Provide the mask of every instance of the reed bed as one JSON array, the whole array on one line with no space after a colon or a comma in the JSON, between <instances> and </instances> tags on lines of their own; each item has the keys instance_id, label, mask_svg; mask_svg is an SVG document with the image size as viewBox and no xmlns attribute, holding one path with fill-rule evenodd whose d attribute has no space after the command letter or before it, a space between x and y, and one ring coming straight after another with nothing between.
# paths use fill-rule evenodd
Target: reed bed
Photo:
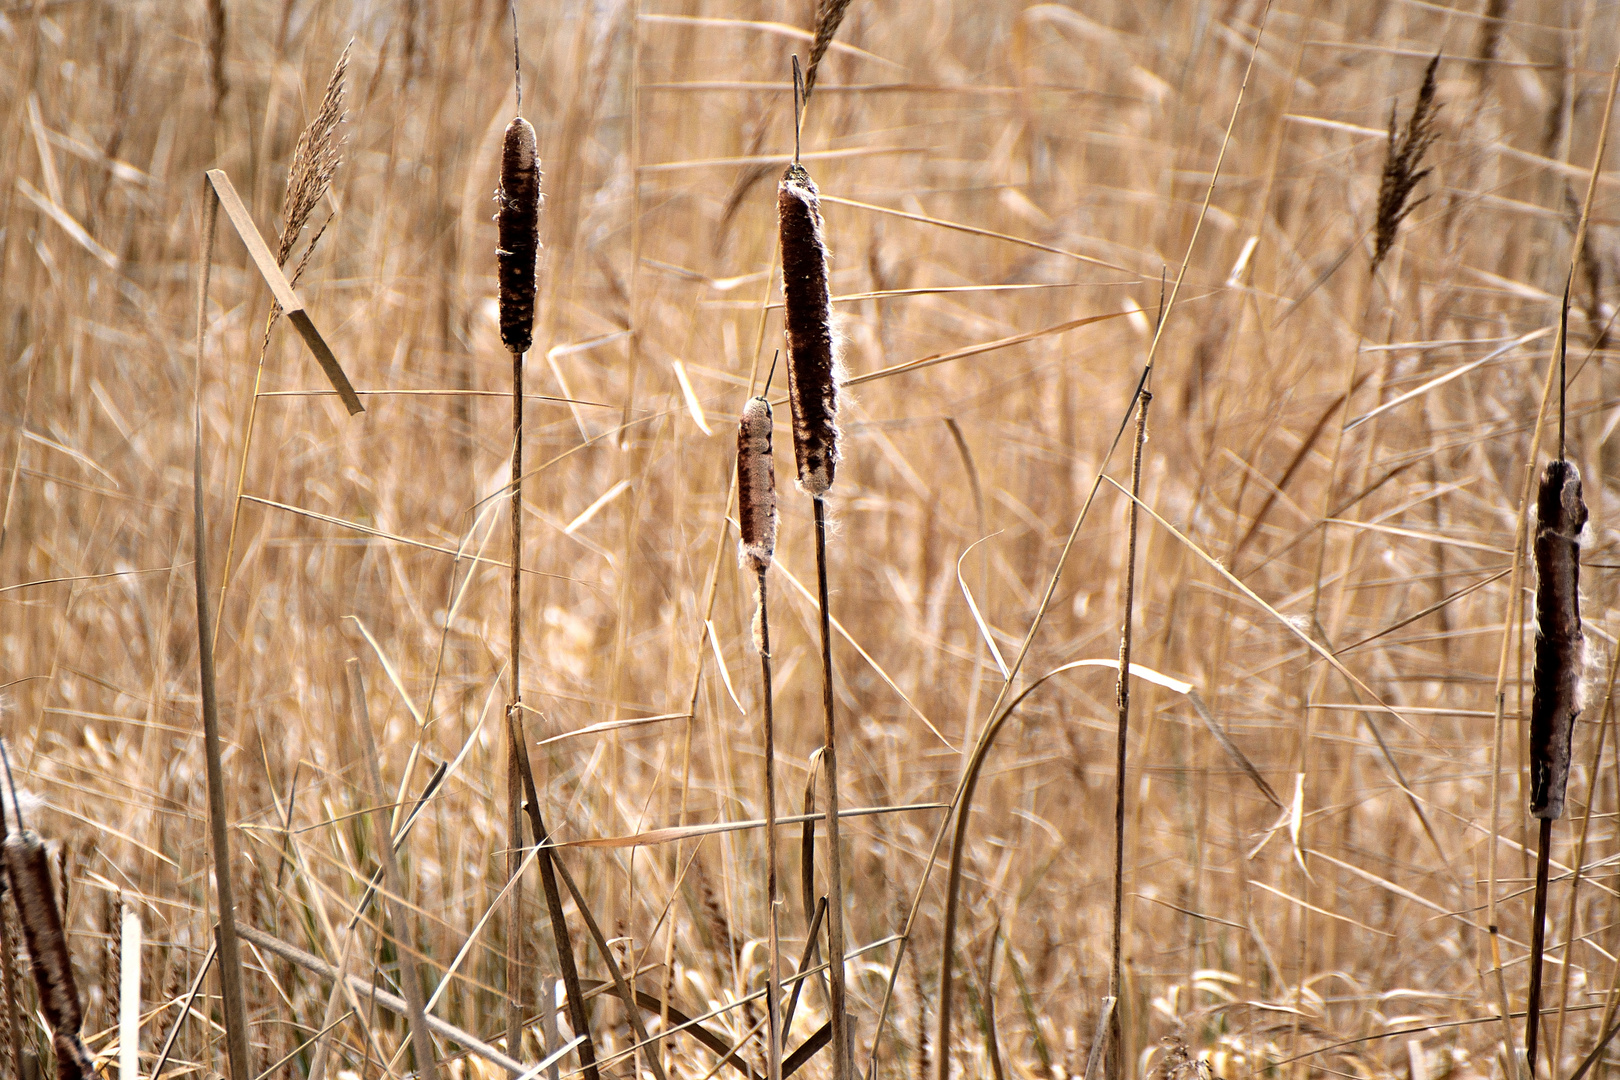
<instances>
[{"instance_id":1,"label":"reed bed","mask_svg":"<svg viewBox=\"0 0 1620 1080\"><path fill-rule=\"evenodd\" d=\"M1532 973L1542 970L1537 1077L1610 1072L1620 979L1613 862L1620 855L1614 501L1620 169L1612 143L1596 165L1620 27L1613 5L1391 3L751 3L517 4L518 102L511 4L112 4L74 0L0 9L0 512L0 726L61 922L77 1006L36 985L21 889L0 904L1 1072L78 1060L55 1030L76 1028L96 1068L176 1078L230 1070L229 1033L252 1075L493 1078L524 1070L683 1079L835 1075L845 994L850 1076L1082 1077L1103 1019L1118 1024L1115 1076L1518 1078ZM1586 693L1563 744L1539 735L1536 483L1555 459L1580 478L1585 530L1562 529L1585 656L1566 649L1556 674ZM365 407L352 416L231 231L220 230L197 318L205 169L227 174ZM536 209L528 312L504 305L498 208L509 123L531 124ZM763 391L783 430L760 462L801 481L763 554L734 436ZM782 232L784 191L824 254L825 304L795 331L803 249ZM1559 825L1540 831L1540 767L1566 772ZM1131 425L1151 349L1152 421L1134 469ZM360 700L377 749L374 772L349 711ZM789 70L797 53L813 88L801 111ZM812 357L838 395L804 395ZM768 596L767 675L753 628Z\"/></svg>"}]
</instances>

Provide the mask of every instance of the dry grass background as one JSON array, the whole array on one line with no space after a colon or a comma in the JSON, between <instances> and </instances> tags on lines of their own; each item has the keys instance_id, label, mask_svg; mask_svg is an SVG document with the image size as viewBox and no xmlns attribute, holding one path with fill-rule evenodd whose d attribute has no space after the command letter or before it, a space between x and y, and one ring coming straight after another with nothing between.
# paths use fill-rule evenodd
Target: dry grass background
<instances>
[{"instance_id":1,"label":"dry grass background","mask_svg":"<svg viewBox=\"0 0 1620 1080\"><path fill-rule=\"evenodd\" d=\"M243 918L329 956L313 903L342 919L375 869L342 661L361 657L388 784L419 792L433 763L461 758L401 852L427 980L436 986L504 880L502 708L505 601L503 553L508 364L494 316L493 202L499 134L514 110L507 6L493 2L167 4L45 0L4 9L0 79L0 467L0 685L19 782L44 800L30 822L61 842L91 1049L112 1055L107 898L122 889L147 922L147 999L156 1009L187 987L208 943L210 897L189 538L189 332L203 168L225 168L270 236L295 143L342 48L353 38L342 164L310 227L335 213L300 287L368 407L350 420L326 385L295 334L275 329L245 469L242 454L269 294L227 230L217 249L203 399L213 571L221 573L239 469L246 485L217 644ZM1614 3L1278 0L1157 363L1143 499L1403 713L1381 713L1162 526L1143 518L1134 658L1193 684L1286 803L1302 792L1297 842L1180 696L1140 683L1130 747L1126 1039L1135 1075L1165 1063L1159 1038L1177 1033L1225 1079L1275 1065L1294 1075L1504 1075L1485 920L1495 674L1504 627L1518 491L1552 336L1537 338L1348 432L1331 469L1342 422L1552 324L1620 30ZM831 557L846 807L945 801L1002 678L962 595L965 581L1010 663L1131 397L1161 285L1184 258L1264 10L1259 0L1059 3L852 4L810 106L803 138L825 203L838 317L852 376L1101 314L1115 318L852 387ZM815 20L808 0L520 4L525 96L547 170L541 305L528 389L587 403L529 405L525 698L535 741L637 716L666 719L542 744L535 755L550 825L568 840L759 816L760 743L750 581L726 523L736 415L781 339L772 188L792 139L788 59ZM1080 669L1032 695L992 751L973 811L959 947L957 1071L1055 1077L1081 1072L1107 976L1114 721L1109 673ZM1558 1076L1590 1050L1615 977L1620 738L1592 765L1615 624L1609 474L1620 223L1613 166L1603 177L1571 315L1570 443L1591 503L1585 602L1594 674L1554 868L1548 987L1569 983ZM688 1013L736 999L763 980L762 837L756 829L675 845L564 851L610 938ZM786 492L773 599L782 812L796 811L820 725L814 608L809 500ZM1021 678L1118 650L1124 500L1105 484L1068 562ZM846 823L850 947L898 933L943 812L915 809ZM1506 985L1521 1009L1528 933L1524 648L1509 655L1498 873ZM1435 51L1443 106L1419 205L1375 278L1370 240L1390 109L1408 110ZM929 880L876 1075L913 1076L935 1055L942 873ZM319 1028L327 989L249 948L254 1057L264 1069ZM502 1028L505 919L484 925L436 1011L493 1039ZM893 942L851 964L857 1061L864 1069ZM784 840L784 953L803 946L795 829ZM193 1018L177 1045L184 1062L223 1060L217 1031ZM382 1076L360 1023L339 1026L343 1067ZM594 1005L602 1058L631 1041L616 1002ZM715 1056L676 1036L666 1060L680 1077L707 1075ZM1371 738L1378 727L1435 832L1431 842ZM555 971L542 909L528 890L536 978ZM750 1005L708 1022L733 1041L761 1015ZM388 1050L406 1041L405 1023L381 1014L364 1020ZM144 1069L175 1018L172 1006L147 1021ZM825 1020L825 997L809 991L794 1042ZM1578 902L1565 874L1589 813ZM394 947L368 936L369 958L390 978Z\"/></svg>"}]
</instances>

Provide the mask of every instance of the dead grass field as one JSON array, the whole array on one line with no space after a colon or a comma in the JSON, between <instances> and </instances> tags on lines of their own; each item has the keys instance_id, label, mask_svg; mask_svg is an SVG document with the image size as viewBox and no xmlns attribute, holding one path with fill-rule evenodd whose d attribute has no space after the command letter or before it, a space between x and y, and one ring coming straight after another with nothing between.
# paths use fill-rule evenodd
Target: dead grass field
<instances>
[{"instance_id":1,"label":"dead grass field","mask_svg":"<svg viewBox=\"0 0 1620 1080\"><path fill-rule=\"evenodd\" d=\"M1062 556L1099 471L1129 484L1127 417L1163 294L1187 268L1153 365L1132 659L1190 685L1278 796L1279 810L1231 760L1184 695L1137 680L1128 746L1124 1021L1126 1075L1164 1068L1172 1035L1220 1076L1508 1076L1488 925L1493 851L1503 988L1523 1010L1535 838L1525 808L1531 605L1509 594L1520 492L1620 31L1620 7L1606 0L1294 0L857 3L851 4L804 118L804 158L823 194L836 317L850 379L829 559L843 806L900 809L843 821L855 1065L881 1079L931 1075L944 1051L958 1076L1079 1076L1109 977L1116 722L1112 672L1077 667L1025 698L986 758L964 847L953 1046L935 1046L947 840L925 878L965 757L1058 574L1013 690L1070 661L1118 656L1128 502L1106 481ZM108 932L120 890L147 927L142 1076L152 1068L210 941L213 912L192 580L193 319L203 170L225 169L272 243L294 144L352 38L341 164L304 237L331 218L298 287L367 407L351 419L285 320L258 365L270 294L228 226L216 244L201 392L216 645L240 919L328 960L377 863L343 663L360 658L387 785L414 800L442 761L446 774L400 851L422 978L441 1018L497 1042L505 1031L505 687L510 364L495 322L494 202L501 131L514 112L509 12L501 2L42 0L3 8L0 77L0 695L18 784L41 800L28 822L61 845L90 1049L116 1056ZM782 342L774 186L794 143L789 61L817 17L809 0L519 3L524 96L546 173L539 313L527 374L523 700L547 822L562 842L761 817L759 707L751 574L737 567L732 490L737 415ZM1618 552L1605 482L1616 466L1620 170L1611 144L1569 311L1568 444L1590 503L1583 599L1590 667L1566 814L1554 832L1544 1076L1564 1080L1593 1047L1619 978L1620 737L1609 731ZM758 829L559 852L638 983L734 1044L758 1023L764 966L763 835ZM783 523L771 579L780 813L798 814L823 723L810 500L795 492L785 405L776 422ZM329 985L263 950L245 949L255 1068L267 1069L321 1029ZM1388 258L1369 272L1387 125L1406 116L1438 51L1439 137ZM334 1027L334 1069L403 1076L406 1023L379 1011ZM216 984L208 980L165 1073L206 1076L225 1069ZM652 1076L611 993L592 1001L596 1051L611 1076ZM784 955L798 960L806 930L797 824L783 827ZM365 979L398 980L395 932L374 906L357 941ZM528 1001L557 966L542 901L527 888ZM681 1033L660 1051L671 1077L705 1078L720 1058ZM882 1038L874 1023L914 895L922 897ZM827 1021L826 995L808 988L789 1050ZM452 1076L498 1075L442 1042ZM607 970L580 927L575 949L587 979ZM543 1056L539 1022L519 1058ZM799 1075L832 1076L825 1051Z\"/></svg>"}]
</instances>

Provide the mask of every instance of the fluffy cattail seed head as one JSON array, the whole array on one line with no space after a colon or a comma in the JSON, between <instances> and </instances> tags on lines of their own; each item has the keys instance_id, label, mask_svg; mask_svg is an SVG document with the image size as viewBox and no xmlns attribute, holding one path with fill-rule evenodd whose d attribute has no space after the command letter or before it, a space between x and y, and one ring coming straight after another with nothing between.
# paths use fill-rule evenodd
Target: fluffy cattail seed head
<instances>
[{"instance_id":1,"label":"fluffy cattail seed head","mask_svg":"<svg viewBox=\"0 0 1620 1080\"><path fill-rule=\"evenodd\" d=\"M1581 679L1584 662L1584 638L1579 606L1579 536L1588 518L1579 473L1572 463L1559 459L1548 463L1540 484L1534 550L1537 573L1534 681L1531 727L1532 785L1531 812L1538 819L1556 819L1562 815L1569 769L1573 725L1581 709Z\"/></svg>"},{"instance_id":2,"label":"fluffy cattail seed head","mask_svg":"<svg viewBox=\"0 0 1620 1080\"><path fill-rule=\"evenodd\" d=\"M739 554L742 564L758 573L767 569L774 554L777 526L777 506L772 441L773 418L770 404L764 396L756 396L747 401L739 422L737 467L738 473L740 539Z\"/></svg>"},{"instance_id":3,"label":"fluffy cattail seed head","mask_svg":"<svg viewBox=\"0 0 1620 1080\"><path fill-rule=\"evenodd\" d=\"M830 490L840 456L837 417L839 405L839 376L831 320L827 261L818 191L808 172L796 162L787 169L779 185L778 200L790 396L799 486L807 493L818 498Z\"/></svg>"},{"instance_id":4,"label":"fluffy cattail seed head","mask_svg":"<svg viewBox=\"0 0 1620 1080\"><path fill-rule=\"evenodd\" d=\"M538 217L541 195L541 181L534 128L520 116L509 123L503 141L500 188L497 193L499 312L502 341L512 353L526 353L531 345L535 310L537 257L539 252Z\"/></svg>"},{"instance_id":5,"label":"fluffy cattail seed head","mask_svg":"<svg viewBox=\"0 0 1620 1080\"><path fill-rule=\"evenodd\" d=\"M80 1041L82 1012L57 899L55 885L45 844L31 829L11 833L3 844L3 859L21 921L42 1012L52 1030L60 1080L91 1080L94 1063Z\"/></svg>"}]
</instances>

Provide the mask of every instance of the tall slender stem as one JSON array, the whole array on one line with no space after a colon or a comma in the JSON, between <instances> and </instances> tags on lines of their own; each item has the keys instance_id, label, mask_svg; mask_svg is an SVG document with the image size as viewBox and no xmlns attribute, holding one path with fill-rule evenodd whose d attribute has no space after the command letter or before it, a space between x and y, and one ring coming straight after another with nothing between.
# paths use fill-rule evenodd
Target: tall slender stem
<instances>
[{"instance_id":1,"label":"tall slender stem","mask_svg":"<svg viewBox=\"0 0 1620 1080\"><path fill-rule=\"evenodd\" d=\"M758 570L759 644L762 674L764 757L764 800L766 824L766 892L768 916L767 1027L767 1080L781 1080L782 1038L780 1018L780 975L778 909L778 861L776 825L774 741L774 711L772 697L772 671L767 600L767 567Z\"/></svg>"},{"instance_id":2,"label":"tall slender stem","mask_svg":"<svg viewBox=\"0 0 1620 1080\"><path fill-rule=\"evenodd\" d=\"M512 352L513 376L511 499L511 549L509 666L511 674L511 692L508 719L509 730L507 771L508 833L507 875L509 886L509 903L506 984L508 1005L507 1022L507 1053L514 1058L522 1058L523 994L523 951L522 882L518 877L522 861L522 809L523 793L519 762L521 691L520 671L522 634L521 607L522 509L522 445L524 370L524 353Z\"/></svg>"},{"instance_id":3,"label":"tall slender stem","mask_svg":"<svg viewBox=\"0 0 1620 1080\"><path fill-rule=\"evenodd\" d=\"M1138 525L1137 498L1140 494L1141 467L1151 393L1144 387L1139 393L1137 427L1132 459L1127 558L1117 690L1117 735L1116 788L1110 994L1115 1000L1116 1016L1123 990L1122 955L1124 861L1126 806L1126 775L1130 694L1129 671L1131 651ZM1118 1064L1120 1047L1104 1060Z\"/></svg>"},{"instance_id":4,"label":"tall slender stem","mask_svg":"<svg viewBox=\"0 0 1620 1080\"><path fill-rule=\"evenodd\" d=\"M1525 1047L1528 1076L1533 1079L1536 1074L1545 928L1546 902L1548 887L1551 838L1553 818L1541 818L1540 825L1532 930L1532 943L1527 1004ZM1552 1065L1555 1070L1557 1063L1553 1061Z\"/></svg>"},{"instance_id":5,"label":"tall slender stem","mask_svg":"<svg viewBox=\"0 0 1620 1080\"><path fill-rule=\"evenodd\" d=\"M205 206L196 327L196 397L194 414L193 497L194 523L194 576L198 627L200 676L210 828L217 894L220 973L228 1055L232 1080L252 1080L249 1053L239 945L235 929L235 909L222 754L212 642L213 628L209 606L203 485L201 395L208 287L211 270L211 254L217 227L218 198L205 179Z\"/></svg>"},{"instance_id":6,"label":"tall slender stem","mask_svg":"<svg viewBox=\"0 0 1620 1080\"><path fill-rule=\"evenodd\" d=\"M814 508L820 618L825 736L823 765L827 788L827 868L829 907L828 923L832 1038L835 1080L849 1080L850 1047L846 1013L845 946L839 827L839 796L836 748L836 729L832 675L829 598L826 547L826 524L824 498L814 497Z\"/></svg>"}]
</instances>

